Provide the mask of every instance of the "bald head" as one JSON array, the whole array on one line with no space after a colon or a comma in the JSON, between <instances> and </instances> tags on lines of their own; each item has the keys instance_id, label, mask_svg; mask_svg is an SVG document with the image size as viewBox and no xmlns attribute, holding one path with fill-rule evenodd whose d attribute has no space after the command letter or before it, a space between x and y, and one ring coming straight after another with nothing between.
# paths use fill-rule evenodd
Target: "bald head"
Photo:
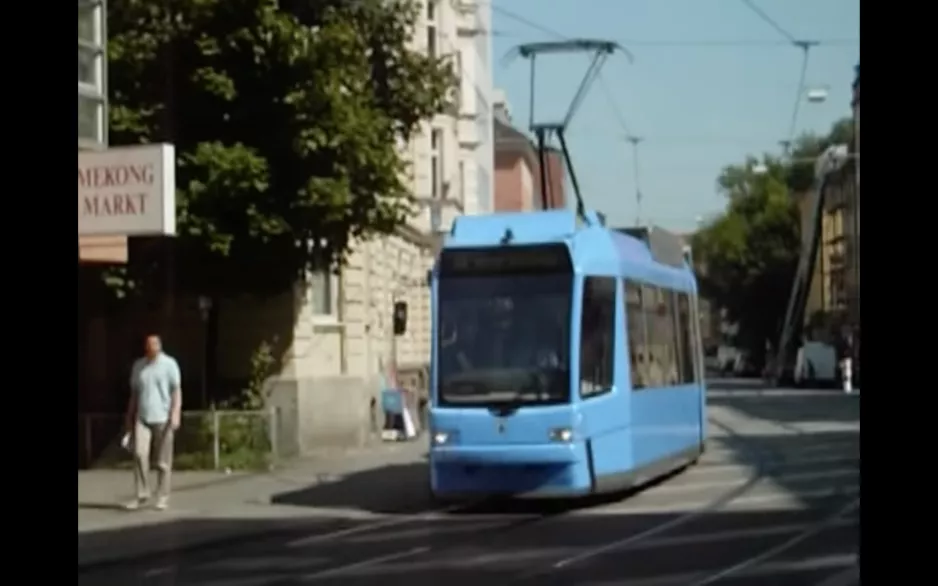
<instances>
[{"instance_id":1,"label":"bald head","mask_svg":"<svg viewBox=\"0 0 938 586\"><path fill-rule=\"evenodd\" d=\"M145 337L145 355L151 359L159 355L162 350L161 338L157 335L152 334Z\"/></svg>"}]
</instances>

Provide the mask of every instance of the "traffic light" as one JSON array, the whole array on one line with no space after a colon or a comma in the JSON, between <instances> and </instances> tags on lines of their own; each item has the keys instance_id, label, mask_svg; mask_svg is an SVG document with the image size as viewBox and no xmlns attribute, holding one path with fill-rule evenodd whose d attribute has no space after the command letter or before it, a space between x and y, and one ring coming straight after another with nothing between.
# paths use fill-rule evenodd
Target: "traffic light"
<instances>
[{"instance_id":1,"label":"traffic light","mask_svg":"<svg viewBox=\"0 0 938 586\"><path fill-rule=\"evenodd\" d=\"M394 335L402 335L406 332L407 318L407 303L402 301L396 301L393 306L393 331Z\"/></svg>"}]
</instances>

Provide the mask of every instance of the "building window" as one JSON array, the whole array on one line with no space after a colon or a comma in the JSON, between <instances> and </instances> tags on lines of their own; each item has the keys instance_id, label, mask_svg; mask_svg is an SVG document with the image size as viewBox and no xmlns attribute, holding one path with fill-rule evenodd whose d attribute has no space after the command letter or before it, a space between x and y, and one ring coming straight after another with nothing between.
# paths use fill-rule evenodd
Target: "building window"
<instances>
[{"instance_id":1,"label":"building window","mask_svg":"<svg viewBox=\"0 0 938 586\"><path fill-rule=\"evenodd\" d=\"M336 296L337 282L336 277L328 271L318 271L310 275L309 280L309 293L311 306L313 315L319 317L327 316L330 317L337 317L337 311Z\"/></svg>"},{"instance_id":2,"label":"building window","mask_svg":"<svg viewBox=\"0 0 938 586\"><path fill-rule=\"evenodd\" d=\"M103 2L91 0L79 0L78 5L78 132L80 146L91 144L103 147L106 143L106 100L105 91L106 83L105 54L104 21Z\"/></svg>"},{"instance_id":3,"label":"building window","mask_svg":"<svg viewBox=\"0 0 938 586\"><path fill-rule=\"evenodd\" d=\"M614 379L616 283L615 279L608 277L586 277L584 281L583 302L581 317L580 373L580 396L590 397L610 392Z\"/></svg>"},{"instance_id":4,"label":"building window","mask_svg":"<svg viewBox=\"0 0 938 586\"><path fill-rule=\"evenodd\" d=\"M438 57L438 26L435 0L427 1L427 49L428 55L432 58Z\"/></svg>"},{"instance_id":5,"label":"building window","mask_svg":"<svg viewBox=\"0 0 938 586\"><path fill-rule=\"evenodd\" d=\"M100 7L100 2L85 0L79 0L78 5L78 40L93 45L101 45L102 41L98 24L99 17L97 11Z\"/></svg>"},{"instance_id":6,"label":"building window","mask_svg":"<svg viewBox=\"0 0 938 586\"><path fill-rule=\"evenodd\" d=\"M459 198L460 204L465 205L466 193L466 180L465 161L460 161L458 165L459 189Z\"/></svg>"},{"instance_id":7,"label":"building window","mask_svg":"<svg viewBox=\"0 0 938 586\"><path fill-rule=\"evenodd\" d=\"M78 45L78 82L93 87L98 87L100 83L97 64L98 50L94 48L82 45Z\"/></svg>"},{"instance_id":8,"label":"building window","mask_svg":"<svg viewBox=\"0 0 938 586\"><path fill-rule=\"evenodd\" d=\"M443 134L442 129L433 129L431 132L431 197L436 199L443 198L442 187L442 183L444 175L443 162L444 155Z\"/></svg>"},{"instance_id":9,"label":"building window","mask_svg":"<svg viewBox=\"0 0 938 586\"><path fill-rule=\"evenodd\" d=\"M491 201L491 186L490 175L484 164L480 164L477 160L475 167L476 167L476 180L475 193L477 194L478 206L479 213L486 213L490 211L492 206Z\"/></svg>"},{"instance_id":10,"label":"building window","mask_svg":"<svg viewBox=\"0 0 938 586\"><path fill-rule=\"evenodd\" d=\"M492 124L489 105L481 88L476 84L475 91L476 96L475 101L476 125L476 131L478 135L478 140L481 144L489 142L490 131Z\"/></svg>"},{"instance_id":11,"label":"building window","mask_svg":"<svg viewBox=\"0 0 938 586\"><path fill-rule=\"evenodd\" d=\"M454 73L458 81L458 90L456 93L456 107L458 112L461 113L463 108L464 101L464 92L466 91L467 81L466 77L463 74L463 57L461 51L456 51L454 58Z\"/></svg>"},{"instance_id":12,"label":"building window","mask_svg":"<svg viewBox=\"0 0 938 586\"><path fill-rule=\"evenodd\" d=\"M78 136L79 140L91 141L97 143L102 140L103 133L102 129L103 121L103 101L98 98L78 93Z\"/></svg>"}]
</instances>

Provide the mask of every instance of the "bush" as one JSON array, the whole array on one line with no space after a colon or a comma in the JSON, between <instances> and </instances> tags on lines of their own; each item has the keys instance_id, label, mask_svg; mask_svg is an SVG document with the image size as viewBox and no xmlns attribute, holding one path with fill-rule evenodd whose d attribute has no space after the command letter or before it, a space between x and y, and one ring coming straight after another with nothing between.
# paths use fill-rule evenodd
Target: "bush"
<instances>
[{"instance_id":1,"label":"bush","mask_svg":"<svg viewBox=\"0 0 938 586\"><path fill-rule=\"evenodd\" d=\"M219 464L220 469L245 470L254 470L265 469L271 464L271 448L269 438L269 417L263 413L240 413L229 411L218 412ZM209 469L214 468L214 417L212 413L201 413L184 422L177 434L176 445L175 468L180 470Z\"/></svg>"},{"instance_id":2,"label":"bush","mask_svg":"<svg viewBox=\"0 0 938 586\"><path fill-rule=\"evenodd\" d=\"M238 395L218 405L219 464L221 469L244 470L255 470L266 469L271 465L272 447L270 443L270 416L264 412L267 398L264 389L265 382L276 370L277 362L273 355L271 343L262 342L252 355L250 374L246 385ZM201 413L184 422L177 434L175 468L182 470L189 469L212 469L214 464L214 417L212 413Z\"/></svg>"}]
</instances>

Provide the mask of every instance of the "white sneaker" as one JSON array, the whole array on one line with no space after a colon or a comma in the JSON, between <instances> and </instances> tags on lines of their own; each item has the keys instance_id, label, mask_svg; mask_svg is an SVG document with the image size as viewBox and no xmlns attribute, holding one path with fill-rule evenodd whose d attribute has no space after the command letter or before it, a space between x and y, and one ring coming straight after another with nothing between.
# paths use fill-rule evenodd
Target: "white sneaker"
<instances>
[{"instance_id":1,"label":"white sneaker","mask_svg":"<svg viewBox=\"0 0 938 586\"><path fill-rule=\"evenodd\" d=\"M167 509L169 505L169 501L168 497L164 496L159 496L155 503L153 507L157 510L162 511Z\"/></svg>"},{"instance_id":2,"label":"white sneaker","mask_svg":"<svg viewBox=\"0 0 938 586\"><path fill-rule=\"evenodd\" d=\"M149 499L145 497L138 497L124 504L123 508L128 511L133 511L138 510L146 505Z\"/></svg>"}]
</instances>

